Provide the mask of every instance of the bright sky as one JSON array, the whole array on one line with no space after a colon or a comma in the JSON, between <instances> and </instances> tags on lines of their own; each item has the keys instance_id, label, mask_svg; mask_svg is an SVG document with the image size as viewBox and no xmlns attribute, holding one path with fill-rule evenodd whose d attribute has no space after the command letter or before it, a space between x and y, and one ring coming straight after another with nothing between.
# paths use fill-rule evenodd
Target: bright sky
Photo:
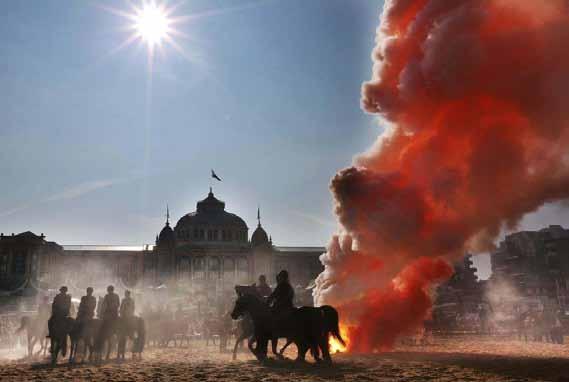
<instances>
[{"instance_id":1,"label":"bright sky","mask_svg":"<svg viewBox=\"0 0 569 382\"><path fill-rule=\"evenodd\" d=\"M163 225L167 202L174 222L184 214L194 210L196 201L205 197L210 185L210 167L224 180L213 184L215 195L226 202L228 210L242 216L254 230L257 206L261 206L263 224L277 245L325 245L336 227L328 184L335 171L350 164L352 156L366 149L381 131L373 116L365 115L359 108L360 85L371 76L371 56L382 0L194 0L182 1L172 16L196 16L174 26L183 36L173 36L184 53L166 45L157 55L149 78L146 46L138 41L117 51L118 46L130 36L132 21L108 11L108 7L130 11L127 1L102 1L43 0L3 2L0 17L0 175L2 190L0 197L0 231L7 233L31 230L63 244L150 244ZM524 222L526 229L567 221L567 214L554 206ZM488 269L482 260L482 274Z\"/></svg>"}]
</instances>

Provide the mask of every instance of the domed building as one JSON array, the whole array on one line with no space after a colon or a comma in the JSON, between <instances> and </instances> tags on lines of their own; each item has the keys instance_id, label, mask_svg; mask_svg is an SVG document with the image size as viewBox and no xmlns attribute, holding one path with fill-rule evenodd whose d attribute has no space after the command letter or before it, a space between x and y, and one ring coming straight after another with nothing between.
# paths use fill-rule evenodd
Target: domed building
<instances>
[{"instance_id":1,"label":"domed building","mask_svg":"<svg viewBox=\"0 0 569 382\"><path fill-rule=\"evenodd\" d=\"M259 274L265 274L269 280L274 280L276 273L282 269L289 269L292 283L306 285L319 274L322 268L318 258L326 250L322 247L279 247L273 245L272 239L261 225L260 209L257 213L257 226L249 240L249 228L242 218L226 210L224 202L216 197L211 188L206 198L197 202L195 211L182 215L172 230L169 219L170 215L168 209L166 222L156 239L155 248L144 257L146 283L159 284L167 281L213 287L219 290L233 289L235 285L255 282Z\"/></svg>"},{"instance_id":2,"label":"domed building","mask_svg":"<svg viewBox=\"0 0 569 382\"><path fill-rule=\"evenodd\" d=\"M119 290L132 289L141 292L149 288L181 294L191 291L204 291L205 300L231 294L236 284L249 284L257 281L259 275L264 274L270 283L274 285L276 273L284 268L290 272L292 285L304 287L314 279L323 269L318 257L326 250L322 247L283 247L274 245L271 237L261 223L260 209L257 213L256 229L249 236L249 227L242 218L228 211L224 202L216 197L211 189L205 198L197 202L195 210L180 217L173 227L170 221L170 211L167 207L165 225L158 230L154 245L58 245L44 240L44 236L38 237L29 232L9 237L0 234L0 292L32 295L39 290L56 290L62 285L67 285L73 295L81 295L87 286L93 286L98 293L104 293L107 284L114 284Z\"/></svg>"}]
</instances>

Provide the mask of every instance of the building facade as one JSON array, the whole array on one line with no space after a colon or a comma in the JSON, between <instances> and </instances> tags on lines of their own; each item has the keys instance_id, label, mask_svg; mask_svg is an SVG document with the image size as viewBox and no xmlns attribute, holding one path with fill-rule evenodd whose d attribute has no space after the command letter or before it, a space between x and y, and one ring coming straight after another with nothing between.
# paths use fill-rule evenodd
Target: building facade
<instances>
[{"instance_id":1,"label":"building facade","mask_svg":"<svg viewBox=\"0 0 569 382\"><path fill-rule=\"evenodd\" d=\"M224 202L216 198L211 189L206 198L197 202L196 210L181 217L172 228L168 211L165 224L156 237L155 243L151 245L130 246L96 245L92 246L60 245L46 241L43 235L37 236L30 232L0 238L0 288L6 294L37 294L39 290L53 292L61 285L66 285L72 290L83 290L89 285L102 292L110 282L121 288L142 291L148 289L161 289L180 292L197 291L209 297L232 291L235 285L254 283L260 274L265 274L270 282L280 270L285 269L289 271L293 285L304 289L323 269L318 257L325 252L325 247L282 247L273 245L272 239L262 226L259 212L257 226L249 237L249 227L242 218L226 210Z\"/></svg>"},{"instance_id":2,"label":"building facade","mask_svg":"<svg viewBox=\"0 0 569 382\"><path fill-rule=\"evenodd\" d=\"M494 289L507 287L512 300L523 300L526 304L533 305L537 308L542 308L547 305L567 311L569 307L569 231L558 225L552 225L537 231L522 231L508 235L491 255L492 276L489 281L489 288Z\"/></svg>"}]
</instances>

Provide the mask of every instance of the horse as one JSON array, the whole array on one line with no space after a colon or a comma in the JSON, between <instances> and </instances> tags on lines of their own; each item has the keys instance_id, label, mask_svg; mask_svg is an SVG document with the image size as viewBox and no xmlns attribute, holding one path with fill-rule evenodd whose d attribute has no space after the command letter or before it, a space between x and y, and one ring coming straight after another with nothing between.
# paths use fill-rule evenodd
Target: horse
<instances>
[{"instance_id":1,"label":"horse","mask_svg":"<svg viewBox=\"0 0 569 382\"><path fill-rule=\"evenodd\" d=\"M135 359L138 353L139 359L142 359L142 353L146 340L146 331L144 319L136 316L131 318L119 318L117 329L118 344L117 355L117 359L125 359L126 346L127 340L129 338L133 341L132 350L132 358Z\"/></svg>"},{"instance_id":2,"label":"horse","mask_svg":"<svg viewBox=\"0 0 569 382\"><path fill-rule=\"evenodd\" d=\"M238 293L238 297L231 315L234 320L249 312L253 321L254 329L254 335L257 345L254 354L259 361L264 361L267 356L268 340L274 339L273 352L276 352L276 340L283 337L294 343L298 348L297 362L305 361L306 352L310 349L315 360L319 361L318 354L321 349L325 362L332 363L329 351L328 338L330 333L341 342L344 342L339 332L338 315L334 307L328 306L324 309L311 307L302 307L295 309L284 319L276 319L266 304L253 294L242 293Z\"/></svg>"},{"instance_id":3,"label":"horse","mask_svg":"<svg viewBox=\"0 0 569 382\"><path fill-rule=\"evenodd\" d=\"M61 318L54 318L53 324L50 332L51 346L51 365L54 366L56 365L58 356L60 351L64 357L66 356L67 344L67 338L73 329L75 323L75 319L68 317Z\"/></svg>"},{"instance_id":4,"label":"horse","mask_svg":"<svg viewBox=\"0 0 569 382\"><path fill-rule=\"evenodd\" d=\"M119 318L113 319L101 320L100 328L95 339L93 348L95 356L95 362L101 362L102 358L103 348L106 343L107 345L107 351L105 359L109 360L112 347L112 342L113 338L117 333L117 329Z\"/></svg>"},{"instance_id":5,"label":"horse","mask_svg":"<svg viewBox=\"0 0 569 382\"><path fill-rule=\"evenodd\" d=\"M21 333L24 329L26 331L28 354L29 358L33 357L33 350L38 340L40 341L40 349L37 354L41 354L43 350L44 356L47 355L48 344L48 340L46 337L48 333L47 326L47 322L41 317L33 317L23 316L20 321L20 327L16 331L17 334Z\"/></svg>"},{"instance_id":6,"label":"horse","mask_svg":"<svg viewBox=\"0 0 569 382\"><path fill-rule=\"evenodd\" d=\"M104 345L107 344L107 350L105 359L109 360L113 345L112 341L115 336L117 340L117 359L125 359L126 343L129 338L133 341L133 346L132 351L134 359L138 353L140 359L146 340L146 330L144 320L140 317L127 318L121 317L114 320L103 320L100 325L94 344L94 351L96 363L102 361L102 356Z\"/></svg>"},{"instance_id":7,"label":"horse","mask_svg":"<svg viewBox=\"0 0 569 382\"><path fill-rule=\"evenodd\" d=\"M102 322L100 319L88 319L81 321L76 321L74 326L70 333L71 345L69 360L70 363L74 363L79 342L82 340L85 347L85 352L82 361L84 361L87 351L89 352L89 360L91 362L94 352L95 339L98 337Z\"/></svg>"}]
</instances>

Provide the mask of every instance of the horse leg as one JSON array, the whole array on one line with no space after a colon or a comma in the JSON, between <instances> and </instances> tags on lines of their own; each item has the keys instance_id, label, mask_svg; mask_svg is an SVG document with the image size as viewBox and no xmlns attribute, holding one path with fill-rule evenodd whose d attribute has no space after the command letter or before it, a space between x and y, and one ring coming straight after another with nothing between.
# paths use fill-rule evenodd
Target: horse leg
<instances>
[{"instance_id":1,"label":"horse leg","mask_svg":"<svg viewBox=\"0 0 569 382\"><path fill-rule=\"evenodd\" d=\"M285 344L281 349L281 350L279 351L280 357L284 358L283 354L284 352L291 343L292 345L293 341L291 339L287 338L287 342Z\"/></svg>"},{"instance_id":2,"label":"horse leg","mask_svg":"<svg viewBox=\"0 0 569 382\"><path fill-rule=\"evenodd\" d=\"M33 337L32 335L28 333L27 338L28 356L30 359L33 355Z\"/></svg>"},{"instance_id":3,"label":"horse leg","mask_svg":"<svg viewBox=\"0 0 569 382\"><path fill-rule=\"evenodd\" d=\"M316 344L316 346L313 346L312 352L314 358L316 362L319 362L320 360L318 356L318 347L322 351L322 355L325 362L331 365L332 361L330 354L329 347L328 337L327 335L325 336L321 336L319 340L319 344Z\"/></svg>"},{"instance_id":4,"label":"horse leg","mask_svg":"<svg viewBox=\"0 0 569 382\"><path fill-rule=\"evenodd\" d=\"M296 362L305 362L306 352L308 351L309 347L306 343L302 342L304 343L296 343L298 350L298 354L296 360Z\"/></svg>"},{"instance_id":5,"label":"horse leg","mask_svg":"<svg viewBox=\"0 0 569 382\"><path fill-rule=\"evenodd\" d=\"M74 339L72 339L71 342L68 362L71 364L72 363L74 363L74 354L76 351L77 345L77 341Z\"/></svg>"},{"instance_id":6,"label":"horse leg","mask_svg":"<svg viewBox=\"0 0 569 382\"><path fill-rule=\"evenodd\" d=\"M237 350L240 344L246 339L246 335L242 333L236 340L233 351L233 355L231 359L236 360L236 356ZM251 349L251 348L249 349L253 352ZM249 342L250 344L250 341Z\"/></svg>"},{"instance_id":7,"label":"horse leg","mask_svg":"<svg viewBox=\"0 0 569 382\"><path fill-rule=\"evenodd\" d=\"M282 359L284 358L281 353L280 354L277 350L278 344L278 337L273 337L275 338L271 338L272 351L275 356L280 359Z\"/></svg>"}]
</instances>

